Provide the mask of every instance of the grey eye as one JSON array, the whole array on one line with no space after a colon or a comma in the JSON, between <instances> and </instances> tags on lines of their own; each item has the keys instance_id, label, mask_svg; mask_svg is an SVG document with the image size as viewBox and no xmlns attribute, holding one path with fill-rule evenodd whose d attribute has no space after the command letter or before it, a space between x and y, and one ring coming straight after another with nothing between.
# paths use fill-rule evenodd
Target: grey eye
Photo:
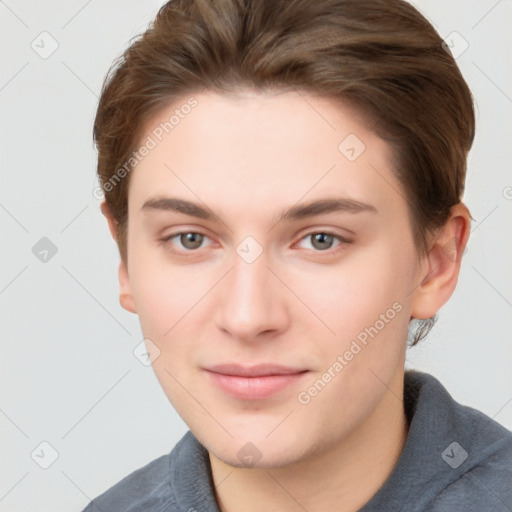
<instances>
[{"instance_id":1,"label":"grey eye","mask_svg":"<svg viewBox=\"0 0 512 512\"><path fill-rule=\"evenodd\" d=\"M205 236L199 233L190 232L186 232L188 233L182 233L176 236L180 236L180 242L185 248L190 249L196 249L200 247Z\"/></svg>"},{"instance_id":2,"label":"grey eye","mask_svg":"<svg viewBox=\"0 0 512 512\"><path fill-rule=\"evenodd\" d=\"M320 232L314 234L308 235L311 239L313 247L320 250L330 249L332 247L335 236L329 234Z\"/></svg>"}]
</instances>

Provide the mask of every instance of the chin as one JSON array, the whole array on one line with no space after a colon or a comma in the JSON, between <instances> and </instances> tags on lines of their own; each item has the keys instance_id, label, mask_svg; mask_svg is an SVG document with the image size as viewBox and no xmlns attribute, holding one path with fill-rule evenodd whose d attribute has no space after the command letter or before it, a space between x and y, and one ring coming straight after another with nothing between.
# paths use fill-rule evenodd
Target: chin
<instances>
[{"instance_id":1,"label":"chin","mask_svg":"<svg viewBox=\"0 0 512 512\"><path fill-rule=\"evenodd\" d=\"M241 468L267 469L287 466L304 458L312 451L300 429L293 429L298 435L292 435L291 431L284 430L279 434L275 431L268 437L269 429L253 429L243 432L232 432L234 437L222 436L222 441L218 436L203 438L199 435L195 435L205 448L219 460L232 467Z\"/></svg>"}]
</instances>

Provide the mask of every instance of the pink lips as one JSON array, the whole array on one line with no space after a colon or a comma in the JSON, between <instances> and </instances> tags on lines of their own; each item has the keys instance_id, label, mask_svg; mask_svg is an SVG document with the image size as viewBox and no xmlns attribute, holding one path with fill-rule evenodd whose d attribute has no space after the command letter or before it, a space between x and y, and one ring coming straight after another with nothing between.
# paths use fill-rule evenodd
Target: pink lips
<instances>
[{"instance_id":1,"label":"pink lips","mask_svg":"<svg viewBox=\"0 0 512 512\"><path fill-rule=\"evenodd\" d=\"M262 400L284 390L296 382L304 376L307 370L301 370L283 366L270 364L261 364L253 366L244 366L233 364L225 364L210 367L206 369L207 374L215 385L226 393L236 398L246 400Z\"/></svg>"}]
</instances>

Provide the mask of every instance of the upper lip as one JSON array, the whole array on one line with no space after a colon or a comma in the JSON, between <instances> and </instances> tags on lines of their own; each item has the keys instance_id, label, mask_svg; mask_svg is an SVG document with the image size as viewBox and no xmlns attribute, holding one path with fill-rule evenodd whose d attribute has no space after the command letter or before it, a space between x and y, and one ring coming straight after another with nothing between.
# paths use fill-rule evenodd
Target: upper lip
<instances>
[{"instance_id":1,"label":"upper lip","mask_svg":"<svg viewBox=\"0 0 512 512\"><path fill-rule=\"evenodd\" d=\"M231 376L254 377L260 377L276 375L288 375L302 373L307 370L294 368L273 364L242 365L238 364L221 364L206 368L207 371Z\"/></svg>"}]
</instances>

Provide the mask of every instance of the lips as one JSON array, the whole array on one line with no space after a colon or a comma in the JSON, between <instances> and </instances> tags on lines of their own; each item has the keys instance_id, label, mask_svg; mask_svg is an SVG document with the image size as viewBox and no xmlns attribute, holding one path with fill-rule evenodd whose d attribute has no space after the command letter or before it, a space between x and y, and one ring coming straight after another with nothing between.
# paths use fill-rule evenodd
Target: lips
<instances>
[{"instance_id":1,"label":"lips","mask_svg":"<svg viewBox=\"0 0 512 512\"><path fill-rule=\"evenodd\" d=\"M272 364L260 364L251 366L247 366L234 364L223 364L221 365L216 365L208 368L209 371L225 375L247 377L262 377L276 375L291 375L300 373L306 371L304 370L296 369L284 366Z\"/></svg>"},{"instance_id":2,"label":"lips","mask_svg":"<svg viewBox=\"0 0 512 512\"><path fill-rule=\"evenodd\" d=\"M283 392L295 384L304 377L308 370L293 368L280 365L270 364L261 364L250 366L246 365L228 364L223 364L206 368L205 371L208 377L213 384L224 393L236 398L244 400L262 400Z\"/></svg>"}]
</instances>

